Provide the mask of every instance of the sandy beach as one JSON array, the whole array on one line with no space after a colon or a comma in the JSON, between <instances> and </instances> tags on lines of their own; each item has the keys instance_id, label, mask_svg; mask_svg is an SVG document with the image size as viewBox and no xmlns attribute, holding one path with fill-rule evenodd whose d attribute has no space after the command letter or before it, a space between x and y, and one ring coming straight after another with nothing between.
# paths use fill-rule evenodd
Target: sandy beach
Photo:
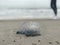
<instances>
[{"instance_id":1,"label":"sandy beach","mask_svg":"<svg viewBox=\"0 0 60 45\"><path fill-rule=\"evenodd\" d=\"M49 44L54 45L60 45L60 20L58 19L55 20L51 19L34 19L26 20L28 19L24 20L0 20L0 45L51 45ZM18 35L17 36L16 31L20 30L23 23L26 22L24 23L31 22L32 21L32 22L36 22L40 23L40 26L41 36L31 37L27 37L23 35Z\"/></svg>"}]
</instances>

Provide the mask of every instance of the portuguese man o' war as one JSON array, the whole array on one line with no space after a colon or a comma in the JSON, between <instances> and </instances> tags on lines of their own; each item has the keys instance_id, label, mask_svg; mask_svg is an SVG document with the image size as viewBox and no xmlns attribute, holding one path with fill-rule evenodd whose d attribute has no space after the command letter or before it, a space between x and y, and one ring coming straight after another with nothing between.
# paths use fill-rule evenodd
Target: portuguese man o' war
<instances>
[{"instance_id":1,"label":"portuguese man o' war","mask_svg":"<svg viewBox=\"0 0 60 45\"><path fill-rule=\"evenodd\" d=\"M40 36L41 35L40 32L40 24L36 22L27 22L23 24L22 27L22 31L20 28L20 30L15 33L17 34L22 34L26 36Z\"/></svg>"},{"instance_id":2,"label":"portuguese man o' war","mask_svg":"<svg viewBox=\"0 0 60 45\"><path fill-rule=\"evenodd\" d=\"M22 34L26 36L40 36L42 34L38 33L39 31L30 30L26 30L24 31L17 31L16 34Z\"/></svg>"}]
</instances>

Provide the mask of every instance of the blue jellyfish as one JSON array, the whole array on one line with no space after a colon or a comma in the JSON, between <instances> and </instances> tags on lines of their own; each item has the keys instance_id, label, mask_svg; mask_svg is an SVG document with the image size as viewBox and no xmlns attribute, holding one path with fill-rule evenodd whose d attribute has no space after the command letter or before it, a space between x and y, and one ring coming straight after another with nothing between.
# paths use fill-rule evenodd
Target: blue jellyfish
<instances>
[{"instance_id":1,"label":"blue jellyfish","mask_svg":"<svg viewBox=\"0 0 60 45\"><path fill-rule=\"evenodd\" d=\"M24 31L17 31L16 34L22 34L26 36L40 36L42 34L38 33L39 31L30 30L26 30Z\"/></svg>"}]
</instances>

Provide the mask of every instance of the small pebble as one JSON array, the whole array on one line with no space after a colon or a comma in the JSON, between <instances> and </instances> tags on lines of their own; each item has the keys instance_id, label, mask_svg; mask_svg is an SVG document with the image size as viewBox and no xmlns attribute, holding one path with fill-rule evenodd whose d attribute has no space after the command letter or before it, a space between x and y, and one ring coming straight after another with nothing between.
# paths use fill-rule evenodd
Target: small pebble
<instances>
[{"instance_id":1,"label":"small pebble","mask_svg":"<svg viewBox=\"0 0 60 45\"><path fill-rule=\"evenodd\" d=\"M6 40L1 40L4 42Z\"/></svg>"},{"instance_id":2,"label":"small pebble","mask_svg":"<svg viewBox=\"0 0 60 45\"><path fill-rule=\"evenodd\" d=\"M57 40L56 42L58 44L60 44Z\"/></svg>"},{"instance_id":3,"label":"small pebble","mask_svg":"<svg viewBox=\"0 0 60 45\"><path fill-rule=\"evenodd\" d=\"M36 45L38 44L32 43L32 45Z\"/></svg>"},{"instance_id":4,"label":"small pebble","mask_svg":"<svg viewBox=\"0 0 60 45\"><path fill-rule=\"evenodd\" d=\"M37 41L40 42L40 40Z\"/></svg>"},{"instance_id":5,"label":"small pebble","mask_svg":"<svg viewBox=\"0 0 60 45\"><path fill-rule=\"evenodd\" d=\"M15 40L12 42L17 42Z\"/></svg>"},{"instance_id":6,"label":"small pebble","mask_svg":"<svg viewBox=\"0 0 60 45\"><path fill-rule=\"evenodd\" d=\"M49 44L52 44L52 42L49 42Z\"/></svg>"}]
</instances>

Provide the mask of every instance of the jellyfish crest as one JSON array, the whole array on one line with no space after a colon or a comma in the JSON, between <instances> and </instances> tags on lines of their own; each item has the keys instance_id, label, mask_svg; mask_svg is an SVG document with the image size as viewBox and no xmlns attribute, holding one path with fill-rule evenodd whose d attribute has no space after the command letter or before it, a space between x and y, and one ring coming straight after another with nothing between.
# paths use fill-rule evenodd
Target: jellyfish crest
<instances>
[{"instance_id":1,"label":"jellyfish crest","mask_svg":"<svg viewBox=\"0 0 60 45\"><path fill-rule=\"evenodd\" d=\"M37 22L26 22L26 24L25 22L22 28L22 29L27 30L40 30L40 24Z\"/></svg>"}]
</instances>

